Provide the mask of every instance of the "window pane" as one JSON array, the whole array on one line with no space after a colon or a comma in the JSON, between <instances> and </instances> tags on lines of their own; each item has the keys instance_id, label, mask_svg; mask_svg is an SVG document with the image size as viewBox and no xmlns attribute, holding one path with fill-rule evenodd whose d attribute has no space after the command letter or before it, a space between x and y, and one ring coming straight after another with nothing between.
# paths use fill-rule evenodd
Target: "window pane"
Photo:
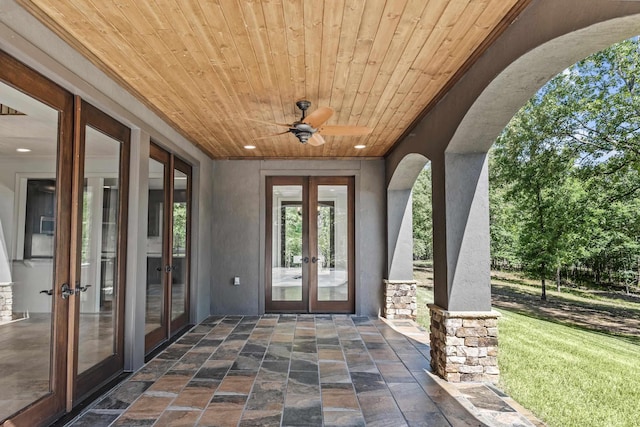
<instances>
[{"instance_id":1,"label":"window pane","mask_svg":"<svg viewBox=\"0 0 640 427\"><path fill-rule=\"evenodd\" d=\"M302 301L302 228L303 218L302 195L302 186L296 185L289 186L273 186L272 238L272 301Z\"/></svg>"},{"instance_id":2,"label":"window pane","mask_svg":"<svg viewBox=\"0 0 640 427\"><path fill-rule=\"evenodd\" d=\"M82 248L80 282L83 290L80 294L80 318L78 356L78 374L82 372L114 354L115 348L116 309L118 285L117 265L118 221L118 205L120 184L119 167L121 143L116 140L86 126L84 172L84 186L82 212Z\"/></svg>"},{"instance_id":3,"label":"window pane","mask_svg":"<svg viewBox=\"0 0 640 427\"><path fill-rule=\"evenodd\" d=\"M172 308L171 313L173 321L186 312L186 292L188 267L186 255L187 253L187 235L188 205L187 200L188 178L186 174L176 169L175 168L174 173L173 206L173 222L172 259L171 263L172 269L171 302Z\"/></svg>"},{"instance_id":4,"label":"window pane","mask_svg":"<svg viewBox=\"0 0 640 427\"><path fill-rule=\"evenodd\" d=\"M165 165L153 159L149 159L149 189L148 222L147 255L147 270L145 332L149 333L165 325L164 317L163 266L162 254L163 246L163 226L165 189L164 184Z\"/></svg>"},{"instance_id":5,"label":"window pane","mask_svg":"<svg viewBox=\"0 0 640 427\"><path fill-rule=\"evenodd\" d=\"M0 82L0 373L0 421L51 392L52 312L54 297L46 293L54 287L54 271L57 187L56 173L58 130L58 112Z\"/></svg>"},{"instance_id":6,"label":"window pane","mask_svg":"<svg viewBox=\"0 0 640 427\"><path fill-rule=\"evenodd\" d=\"M318 185L318 218L317 222L318 242L318 301L348 301L348 195L347 186L339 185Z\"/></svg>"}]
</instances>

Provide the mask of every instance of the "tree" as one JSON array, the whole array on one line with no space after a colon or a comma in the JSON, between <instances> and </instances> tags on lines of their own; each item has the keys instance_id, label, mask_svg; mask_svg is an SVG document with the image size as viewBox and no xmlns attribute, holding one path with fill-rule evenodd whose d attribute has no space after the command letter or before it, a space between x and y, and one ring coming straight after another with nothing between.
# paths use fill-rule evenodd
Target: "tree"
<instances>
[{"instance_id":1,"label":"tree","mask_svg":"<svg viewBox=\"0 0 640 427\"><path fill-rule=\"evenodd\" d=\"M569 211L574 215L580 211L573 206L577 199L572 193L577 187L571 180L571 170L576 160L576 154L559 140L555 132L556 128L554 121L549 119L561 117L556 111L557 101L547 92L542 92L532 99L516 114L497 141L493 157L497 172L494 176L498 183L506 187L506 199L514 202L523 208L520 213L522 224L518 238L519 243L518 252L526 270L535 277L541 280L542 290L541 298L546 301L546 280L552 268L557 267L566 258L569 235L573 234L572 226L577 223L566 215Z\"/></svg>"},{"instance_id":2,"label":"tree","mask_svg":"<svg viewBox=\"0 0 640 427\"><path fill-rule=\"evenodd\" d=\"M640 79L640 42L637 37L612 46L577 63L550 81L517 113L498 139L491 157L491 181L492 239L504 240L492 243L493 257L522 260L523 266L542 281L544 299L546 278L555 270L556 280L559 287L561 268L571 265L584 265L593 273L596 282L601 282L603 275L622 283L633 283L640 264L640 226L637 217L640 198L640 92L637 83ZM640 283L640 271L636 277Z\"/></svg>"},{"instance_id":3,"label":"tree","mask_svg":"<svg viewBox=\"0 0 640 427\"><path fill-rule=\"evenodd\" d=\"M418 176L412 191L413 231L413 253L414 259L431 260L433 256L433 251L432 238L433 234L432 229L432 218L431 171L428 163Z\"/></svg>"}]
</instances>

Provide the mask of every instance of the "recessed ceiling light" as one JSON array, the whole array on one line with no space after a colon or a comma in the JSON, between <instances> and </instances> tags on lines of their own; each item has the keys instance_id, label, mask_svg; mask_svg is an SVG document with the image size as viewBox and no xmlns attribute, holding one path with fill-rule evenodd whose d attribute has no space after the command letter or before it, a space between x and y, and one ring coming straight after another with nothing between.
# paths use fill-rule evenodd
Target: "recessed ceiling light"
<instances>
[{"instance_id":1,"label":"recessed ceiling light","mask_svg":"<svg viewBox=\"0 0 640 427\"><path fill-rule=\"evenodd\" d=\"M362 149L366 148L366 145L357 145L353 147L356 149Z\"/></svg>"},{"instance_id":2,"label":"recessed ceiling light","mask_svg":"<svg viewBox=\"0 0 640 427\"><path fill-rule=\"evenodd\" d=\"M256 148L256 146L252 145L245 145L244 148L247 149L251 150Z\"/></svg>"},{"instance_id":3,"label":"recessed ceiling light","mask_svg":"<svg viewBox=\"0 0 640 427\"><path fill-rule=\"evenodd\" d=\"M19 152L24 153L31 152L31 149L25 148L17 148L16 151Z\"/></svg>"}]
</instances>

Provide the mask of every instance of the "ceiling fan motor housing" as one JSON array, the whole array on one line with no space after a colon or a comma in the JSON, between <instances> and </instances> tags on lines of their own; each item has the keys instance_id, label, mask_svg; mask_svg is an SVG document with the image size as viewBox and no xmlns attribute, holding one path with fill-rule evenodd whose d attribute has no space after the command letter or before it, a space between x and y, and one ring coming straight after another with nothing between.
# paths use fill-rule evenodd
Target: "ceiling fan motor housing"
<instances>
[{"instance_id":1,"label":"ceiling fan motor housing","mask_svg":"<svg viewBox=\"0 0 640 427\"><path fill-rule=\"evenodd\" d=\"M293 127L290 131L298 138L301 143L305 144L309 139L317 130L310 125L301 121L294 123ZM304 101L298 101L299 103Z\"/></svg>"},{"instance_id":2,"label":"ceiling fan motor housing","mask_svg":"<svg viewBox=\"0 0 640 427\"><path fill-rule=\"evenodd\" d=\"M313 132L307 131L306 130L292 129L291 132L298 138L301 143L306 144L311 136L313 135Z\"/></svg>"}]
</instances>

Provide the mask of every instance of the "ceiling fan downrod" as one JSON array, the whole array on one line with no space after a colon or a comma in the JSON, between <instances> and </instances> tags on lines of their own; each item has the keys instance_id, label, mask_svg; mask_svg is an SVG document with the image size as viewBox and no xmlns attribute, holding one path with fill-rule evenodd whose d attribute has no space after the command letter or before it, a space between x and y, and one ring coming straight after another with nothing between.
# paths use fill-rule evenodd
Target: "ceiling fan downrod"
<instances>
[{"instance_id":1,"label":"ceiling fan downrod","mask_svg":"<svg viewBox=\"0 0 640 427\"><path fill-rule=\"evenodd\" d=\"M317 131L310 125L304 123L306 116L306 112L310 106L311 102L307 100L300 100L296 102L297 107L302 111L302 116L297 123L296 122L294 127L290 129L290 132L294 134L302 144L306 144L311 136Z\"/></svg>"}]
</instances>

